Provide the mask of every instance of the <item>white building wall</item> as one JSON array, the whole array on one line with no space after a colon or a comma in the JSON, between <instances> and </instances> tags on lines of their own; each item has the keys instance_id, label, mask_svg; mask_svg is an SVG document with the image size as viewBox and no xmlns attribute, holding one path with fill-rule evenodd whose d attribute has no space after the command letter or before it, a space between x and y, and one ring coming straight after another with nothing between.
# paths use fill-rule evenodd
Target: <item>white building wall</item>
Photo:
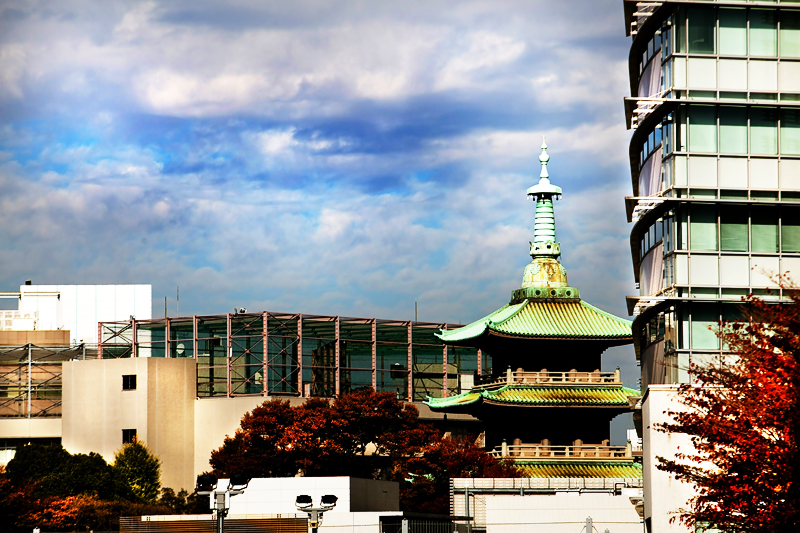
<instances>
[{"instance_id":1,"label":"white building wall","mask_svg":"<svg viewBox=\"0 0 800 533\"><path fill-rule=\"evenodd\" d=\"M150 319L152 315L152 285L20 285L20 295L19 311L38 312L38 318L36 328L42 330L53 330L62 329L69 330L72 342L98 343L97 334L98 322L128 320L132 314L138 319Z\"/></svg>"},{"instance_id":2,"label":"white building wall","mask_svg":"<svg viewBox=\"0 0 800 533\"><path fill-rule=\"evenodd\" d=\"M319 505L321 496L331 494L338 497L337 505L325 514L325 522L332 523L327 517L335 515L361 514L373 512L380 514L399 511L399 483L390 481L370 480L347 477L297 477L293 478L256 478L251 481L243 494L231 498L230 514L256 514L289 513L296 511L295 502L298 495L305 494L311 496L315 506ZM227 480L220 480L220 486L227 486ZM339 522L346 523L352 518L342 518Z\"/></svg>"},{"instance_id":3,"label":"white building wall","mask_svg":"<svg viewBox=\"0 0 800 533\"><path fill-rule=\"evenodd\" d=\"M585 525L587 517L592 517L593 527L600 532L607 530L614 533L642 533L643 527L642 522L627 494L616 496L605 494L592 494L573 492L555 495L486 495L486 533L573 533L580 532Z\"/></svg>"},{"instance_id":4,"label":"white building wall","mask_svg":"<svg viewBox=\"0 0 800 533\"><path fill-rule=\"evenodd\" d=\"M687 507L689 501L695 494L692 485L677 480L670 474L657 469L657 456L673 458L678 451L689 453L692 447L689 435L665 433L656 430L656 424L669 421L665 411L670 410L676 411L681 410L682 406L677 399L678 385L658 385L650 384L642 401L643 433L644 517L650 520L652 533L684 533L692 530L680 524L677 519L671 524L670 519L677 516L678 509Z\"/></svg>"}]
</instances>

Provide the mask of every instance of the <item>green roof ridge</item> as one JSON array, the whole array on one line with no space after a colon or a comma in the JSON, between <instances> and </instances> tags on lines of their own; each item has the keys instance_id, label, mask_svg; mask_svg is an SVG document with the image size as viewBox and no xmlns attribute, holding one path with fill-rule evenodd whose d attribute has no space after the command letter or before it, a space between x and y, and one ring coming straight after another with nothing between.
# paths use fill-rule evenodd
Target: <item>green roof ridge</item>
<instances>
[{"instance_id":1,"label":"green roof ridge","mask_svg":"<svg viewBox=\"0 0 800 533\"><path fill-rule=\"evenodd\" d=\"M506 399L499 396L506 392L515 390L519 391L539 389L542 393L586 391L588 389L594 392L621 393L626 397L642 395L640 391L620 385L604 385L597 383L581 383L559 386L539 384L508 383L497 389L489 390L477 386L468 391L463 392L457 395L444 398L435 398L429 397L423 403L434 409L471 405L480 399L485 399L497 402L512 403L533 403L522 400ZM563 400L555 398L541 400L540 404L577 403L584 403L583 401L571 399ZM598 398L592 402L596 404L614 404L623 405L623 401L618 398ZM460 402L469 396L474 396L468 400Z\"/></svg>"}]
</instances>

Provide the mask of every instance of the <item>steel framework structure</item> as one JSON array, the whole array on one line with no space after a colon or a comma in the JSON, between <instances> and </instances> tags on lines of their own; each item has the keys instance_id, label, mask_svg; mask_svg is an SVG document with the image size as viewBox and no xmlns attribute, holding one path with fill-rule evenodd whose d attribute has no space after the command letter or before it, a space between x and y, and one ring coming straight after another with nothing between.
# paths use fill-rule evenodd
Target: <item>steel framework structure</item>
<instances>
[{"instance_id":1,"label":"steel framework structure","mask_svg":"<svg viewBox=\"0 0 800 533\"><path fill-rule=\"evenodd\" d=\"M63 361L96 357L96 348L83 344L67 346L41 346L28 344L19 346L0 346L0 418L27 418L60 417L62 401L62 365Z\"/></svg>"},{"instance_id":2,"label":"steel framework structure","mask_svg":"<svg viewBox=\"0 0 800 533\"><path fill-rule=\"evenodd\" d=\"M445 346L434 334L440 330L461 327L453 324L269 312L241 313L99 323L98 358L145 357L193 358L197 361L197 394L201 397L256 395L267 396L329 397L364 387L395 392L400 399L410 401L447 395L471 387L477 376L490 371L492 359L475 348Z\"/></svg>"}]
</instances>

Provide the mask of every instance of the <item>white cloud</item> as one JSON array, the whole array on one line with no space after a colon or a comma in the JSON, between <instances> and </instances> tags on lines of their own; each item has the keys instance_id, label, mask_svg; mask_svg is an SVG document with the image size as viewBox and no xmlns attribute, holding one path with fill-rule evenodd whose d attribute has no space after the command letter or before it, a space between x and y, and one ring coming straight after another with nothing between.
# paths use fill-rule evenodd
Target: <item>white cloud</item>
<instances>
[{"instance_id":1,"label":"white cloud","mask_svg":"<svg viewBox=\"0 0 800 533\"><path fill-rule=\"evenodd\" d=\"M16 99L20 99L23 97L22 78L25 68L26 60L25 47L19 44L7 44L0 46L0 99L6 94Z\"/></svg>"},{"instance_id":2,"label":"white cloud","mask_svg":"<svg viewBox=\"0 0 800 533\"><path fill-rule=\"evenodd\" d=\"M258 143L263 153L272 156L282 153L291 147L300 144L294 138L296 128L291 128L284 130L271 130L263 132L257 134L258 139Z\"/></svg>"},{"instance_id":3,"label":"white cloud","mask_svg":"<svg viewBox=\"0 0 800 533\"><path fill-rule=\"evenodd\" d=\"M627 160L627 148L629 135L623 124L591 123L584 123L571 128L555 128L547 130L510 131L506 130L474 131L460 137L433 140L430 144L442 161L458 161L473 159L506 158L529 158L540 153L540 147L543 135L548 139L549 153L554 154L569 152L585 153L596 161L606 164L619 163Z\"/></svg>"},{"instance_id":4,"label":"white cloud","mask_svg":"<svg viewBox=\"0 0 800 533\"><path fill-rule=\"evenodd\" d=\"M462 88L479 85L472 79L476 71L489 69L493 67L510 63L519 58L525 50L526 46L524 42L508 37L485 31L483 32L476 32L468 36L469 48L466 52L450 59L437 74L433 86L433 90L442 90Z\"/></svg>"}]
</instances>

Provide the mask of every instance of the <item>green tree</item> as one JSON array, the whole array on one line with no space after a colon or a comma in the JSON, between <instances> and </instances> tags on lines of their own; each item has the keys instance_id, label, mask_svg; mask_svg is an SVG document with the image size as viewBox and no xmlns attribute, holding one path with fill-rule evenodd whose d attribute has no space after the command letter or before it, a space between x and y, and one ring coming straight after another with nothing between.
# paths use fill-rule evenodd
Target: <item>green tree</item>
<instances>
[{"instance_id":1,"label":"green tree","mask_svg":"<svg viewBox=\"0 0 800 533\"><path fill-rule=\"evenodd\" d=\"M6 472L11 483L17 487L34 484L36 494L41 497L54 496L75 496L85 494L97 494L100 498L110 499L125 498L130 495L127 487L117 482L112 468L99 454L92 452L88 454L70 454L59 444L42 445L38 444L27 444L18 448L14 457L7 466Z\"/></svg>"},{"instance_id":2,"label":"green tree","mask_svg":"<svg viewBox=\"0 0 800 533\"><path fill-rule=\"evenodd\" d=\"M10 482L16 486L21 486L27 483L38 481L60 469L71 456L60 444L47 444L31 443L17 447L14 457L9 462L6 467L6 474Z\"/></svg>"},{"instance_id":3,"label":"green tree","mask_svg":"<svg viewBox=\"0 0 800 533\"><path fill-rule=\"evenodd\" d=\"M126 444L116 452L113 467L119 478L129 486L135 500L145 503L152 503L156 501L160 493L161 487L160 474L161 460L153 454L144 441L134 440L133 442Z\"/></svg>"}]
</instances>

